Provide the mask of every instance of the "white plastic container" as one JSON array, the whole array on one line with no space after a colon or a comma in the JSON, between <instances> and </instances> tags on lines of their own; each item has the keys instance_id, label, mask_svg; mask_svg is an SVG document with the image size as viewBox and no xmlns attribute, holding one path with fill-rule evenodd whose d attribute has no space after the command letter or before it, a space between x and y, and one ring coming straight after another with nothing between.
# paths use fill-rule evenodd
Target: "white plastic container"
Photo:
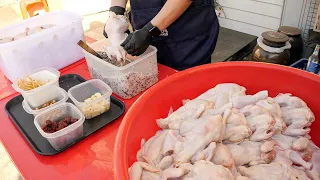
<instances>
[{"instance_id":1,"label":"white plastic container","mask_svg":"<svg viewBox=\"0 0 320 180\"><path fill-rule=\"evenodd\" d=\"M59 87L55 86L49 86L48 88L42 89L38 91L46 91L44 92L39 92L37 91L28 95L24 100L22 103L22 106L27 113L32 114L35 116L40 113L51 107L56 106L62 103L64 103L68 100L68 96L66 91L63 89ZM44 104L52 101L53 99L55 102L55 103L44 108L42 108L40 107ZM40 98L38 98L39 93L45 95ZM36 108L41 108L37 110Z\"/></svg>"},{"instance_id":2,"label":"white plastic container","mask_svg":"<svg viewBox=\"0 0 320 180\"><path fill-rule=\"evenodd\" d=\"M46 99L48 93L46 92L46 88L50 87L51 86L55 86L59 87L59 82L60 72L55 69L44 67L46 68L37 69L28 76L32 78L32 79L39 80L43 82L47 82L47 83L37 88L27 91L24 90L18 87L17 81L15 81L12 85L12 86L16 91L21 93L24 98L28 98L28 102L33 106L35 106L40 103L38 101L41 99ZM32 97L27 97L33 93ZM27 77L24 75L21 78Z\"/></svg>"},{"instance_id":3,"label":"white plastic container","mask_svg":"<svg viewBox=\"0 0 320 180\"><path fill-rule=\"evenodd\" d=\"M124 66L120 67L115 66L83 50L90 71L91 77L96 79L100 79L109 85L112 89L114 93L121 97L125 99L129 99L150 87L158 81L158 77L157 54L156 56L157 50L154 46L149 46L145 53L138 57L127 56L126 58L134 62L132 62ZM96 51L103 51L103 47L108 44L108 40L104 39L92 44L91 47Z\"/></svg>"},{"instance_id":4,"label":"white plastic container","mask_svg":"<svg viewBox=\"0 0 320 180\"><path fill-rule=\"evenodd\" d=\"M86 119L90 119L99 115L109 110L110 108L110 97L112 93L112 89L106 84L100 80L96 79L93 79L80 84L73 87L69 89L68 94L70 98L81 111L84 115Z\"/></svg>"},{"instance_id":5,"label":"white plastic container","mask_svg":"<svg viewBox=\"0 0 320 180\"><path fill-rule=\"evenodd\" d=\"M58 150L62 149L78 140L79 139L83 137L83 129L84 117L82 114L73 104L69 103L63 103L56 106L50 108L40 113L35 117L34 122L35 125L38 130L43 137L47 139L54 149ZM47 133L42 130L42 126L44 126L46 121L48 120L55 121L59 121L67 116L78 119L78 121L54 133Z\"/></svg>"},{"instance_id":6,"label":"white plastic container","mask_svg":"<svg viewBox=\"0 0 320 180\"><path fill-rule=\"evenodd\" d=\"M35 69L43 67L52 67L58 69L65 67L83 58L84 56L81 49L77 44L79 40L84 40L84 34L81 16L75 13L64 11L57 12L52 12L43 14L0 29L0 38L13 37L20 33L24 32L27 27L31 28L43 25L52 24L57 25L50 28L12 42L0 44L0 67L5 76L10 80L13 81L24 74L28 74Z\"/></svg>"}]
</instances>

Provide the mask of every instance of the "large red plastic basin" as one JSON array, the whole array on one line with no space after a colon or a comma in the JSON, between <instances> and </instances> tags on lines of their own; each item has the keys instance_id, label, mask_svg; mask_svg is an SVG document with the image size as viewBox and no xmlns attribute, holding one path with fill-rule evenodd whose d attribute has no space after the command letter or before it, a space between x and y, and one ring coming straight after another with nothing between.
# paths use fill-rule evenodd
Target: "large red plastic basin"
<instances>
[{"instance_id":1,"label":"large red plastic basin","mask_svg":"<svg viewBox=\"0 0 320 180\"><path fill-rule=\"evenodd\" d=\"M149 138L154 135L159 128L156 126L156 119L167 116L168 112L171 106L175 110L182 105L182 100L194 98L217 84L230 82L237 83L247 88L247 94L252 94L262 90L269 90L269 96L273 97L282 92L289 92L303 99L315 114L316 120L312 125L310 134L314 142L320 146L320 119L316 119L320 116L320 76L289 67L269 64L248 62L232 62L228 63L220 63L196 67L176 74L160 82L151 88L143 95L138 99L128 112L123 120L116 138L114 162L115 164L115 179L128 179L128 173L127 169L136 161L136 154L140 147L141 138Z\"/></svg>"}]
</instances>

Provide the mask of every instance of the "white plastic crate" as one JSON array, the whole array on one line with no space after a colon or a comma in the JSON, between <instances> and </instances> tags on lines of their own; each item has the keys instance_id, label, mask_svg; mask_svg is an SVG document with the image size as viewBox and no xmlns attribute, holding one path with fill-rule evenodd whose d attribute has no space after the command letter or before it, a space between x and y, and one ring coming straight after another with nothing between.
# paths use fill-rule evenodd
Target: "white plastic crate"
<instances>
[{"instance_id":1,"label":"white plastic crate","mask_svg":"<svg viewBox=\"0 0 320 180\"><path fill-rule=\"evenodd\" d=\"M81 49L77 44L79 40L84 40L84 34L81 16L75 13L64 11L57 12L46 13L0 29L0 38L13 37L20 33L24 32L27 27L30 28L43 25L52 24L57 25L50 28L12 42L0 44L0 67L3 73L9 80L13 81L25 74L27 74L38 68L45 67L51 67L56 69L60 69L69 65L83 58L84 56Z\"/></svg>"}]
</instances>

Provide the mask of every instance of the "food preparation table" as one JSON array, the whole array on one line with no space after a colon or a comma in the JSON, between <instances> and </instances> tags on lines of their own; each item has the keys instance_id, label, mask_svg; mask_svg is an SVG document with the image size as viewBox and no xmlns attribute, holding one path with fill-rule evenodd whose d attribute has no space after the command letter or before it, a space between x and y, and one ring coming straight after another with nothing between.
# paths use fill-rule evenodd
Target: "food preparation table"
<instances>
[{"instance_id":1,"label":"food preparation table","mask_svg":"<svg viewBox=\"0 0 320 180\"><path fill-rule=\"evenodd\" d=\"M80 180L89 180L87 179L95 180L102 179L106 180L113 179L113 148L120 123L122 122L123 116L103 128L97 132L81 141L65 151L59 154L52 156L43 156L36 153L29 145L5 112L4 107L7 102L12 98L18 95L11 87L11 84L1 73L0 78L0 139L14 163L22 175L27 180L50 180L48 179L60 180L64 179L71 180L75 179ZM61 70L62 75L65 74L78 74L86 79L90 79L90 74L84 58L76 63L69 66ZM177 72L170 68L159 64L159 81ZM141 94L130 100L124 100L118 97L120 99L126 104L126 113L129 107L136 101Z\"/></svg>"}]
</instances>

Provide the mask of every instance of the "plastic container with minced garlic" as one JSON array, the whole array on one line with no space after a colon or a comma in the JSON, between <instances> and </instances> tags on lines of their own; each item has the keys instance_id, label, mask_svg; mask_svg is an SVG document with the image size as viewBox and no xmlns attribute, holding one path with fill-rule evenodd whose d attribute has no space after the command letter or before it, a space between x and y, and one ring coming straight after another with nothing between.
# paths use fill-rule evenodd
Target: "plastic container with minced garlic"
<instances>
[{"instance_id":1,"label":"plastic container with minced garlic","mask_svg":"<svg viewBox=\"0 0 320 180\"><path fill-rule=\"evenodd\" d=\"M110 87L102 81L97 79L93 79L80 84L73 87L69 89L68 94L70 98L74 103L81 111L85 117L87 119L91 119L109 110L110 108L110 97L112 93L112 91Z\"/></svg>"}]
</instances>

